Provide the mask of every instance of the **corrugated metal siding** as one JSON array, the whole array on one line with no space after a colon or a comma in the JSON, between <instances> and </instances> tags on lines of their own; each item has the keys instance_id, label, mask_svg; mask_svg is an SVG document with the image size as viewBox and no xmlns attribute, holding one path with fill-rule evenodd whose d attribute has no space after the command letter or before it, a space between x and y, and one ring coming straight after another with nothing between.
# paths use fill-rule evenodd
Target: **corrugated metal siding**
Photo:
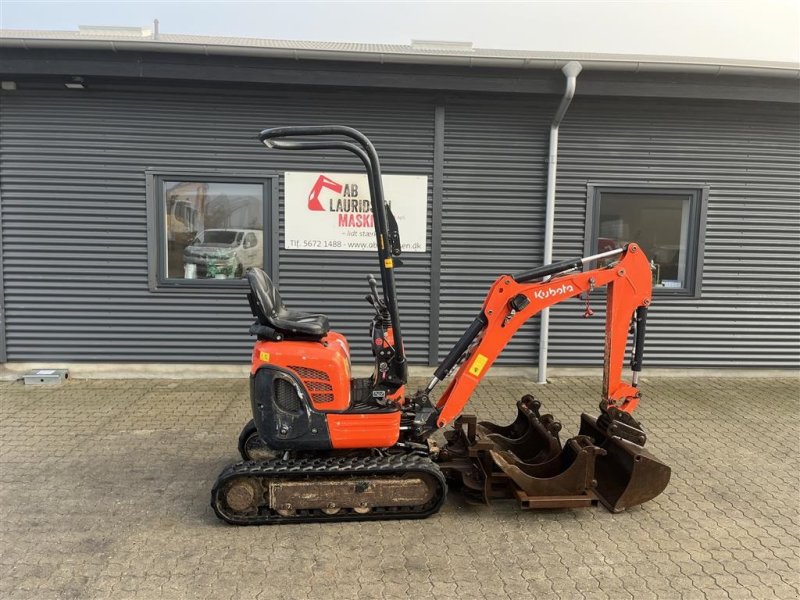
<instances>
[{"instance_id":1,"label":"corrugated metal siding","mask_svg":"<svg viewBox=\"0 0 800 600\"><path fill-rule=\"evenodd\" d=\"M3 95L0 116L0 159L6 323L8 360L247 361L252 340L246 331L251 320L244 293L212 290L149 292L147 274L145 168L244 171L325 170L359 171L359 163L345 155L318 153L269 153L253 139L261 128L278 125L343 123L362 129L375 142L386 172L432 175L434 105L419 94L313 91L302 92L193 89L110 89L95 85L85 91L21 90ZM280 238L280 287L287 304L294 309L327 312L334 327L350 336L356 359L367 359L367 325L371 309L363 299L368 289L363 274L377 271L376 259L371 253L286 251ZM426 361L428 340L429 253L407 255L406 266L398 270L401 308L410 358L419 362Z\"/></svg>"},{"instance_id":2,"label":"corrugated metal siding","mask_svg":"<svg viewBox=\"0 0 800 600\"><path fill-rule=\"evenodd\" d=\"M402 93L126 88L93 87L81 92L30 90L3 94L0 110L0 173L8 360L246 361L250 315L241 292L150 292L147 286L145 168L243 171L358 170L357 162L340 154L269 154L252 140L261 127L290 123L348 123L365 131L376 142L386 172L432 175L434 101L416 92ZM799 366L800 304L800 154L796 105L583 97L577 96L561 128L555 260L583 254L587 183L710 186L701 299L656 298L649 324L646 366ZM548 129L558 99L468 95L446 102L442 244L440 356L446 352L475 315L489 285L499 275L541 263ZM371 254L281 251L281 290L289 306L304 310L322 310L352 339L357 361L367 358L364 273L377 270ZM587 322L577 299L552 310L551 364L597 364L602 355L602 309ZM402 317L412 363L427 363L430 257L410 254L398 274ZM508 364L535 364L539 320L533 319L517 336L501 359Z\"/></svg>"},{"instance_id":3,"label":"corrugated metal siding","mask_svg":"<svg viewBox=\"0 0 800 600\"><path fill-rule=\"evenodd\" d=\"M735 102L667 101L655 99L598 99L578 96L561 127L560 139L554 261L583 255L587 183L604 184L710 186L701 299L656 297L649 319L646 366L708 366L799 367L800 313L800 160L797 106ZM442 279L442 356L472 319L490 283L499 274L541 262L548 134L555 103L498 98L446 105ZM603 298L592 302L597 316L586 321L579 299L556 306L551 313L550 365L600 365L603 349ZM532 320L511 343L501 359L504 363L535 364L538 347L538 319Z\"/></svg>"},{"instance_id":4,"label":"corrugated metal siding","mask_svg":"<svg viewBox=\"0 0 800 600\"><path fill-rule=\"evenodd\" d=\"M583 254L587 182L644 185L710 186L701 299L655 297L648 321L645 365L707 367L725 366L770 367L799 367L800 361L800 123L797 106L736 102L665 101L642 99L600 100L578 96L561 127L554 258L558 260ZM594 319L584 320L579 300L555 307L551 313L550 363L561 365L595 364L602 359L602 309Z\"/></svg>"},{"instance_id":5,"label":"corrugated metal siding","mask_svg":"<svg viewBox=\"0 0 800 600\"><path fill-rule=\"evenodd\" d=\"M483 97L467 103L448 102L445 112L445 132L440 333L440 358L444 356L477 314L491 284L501 273L512 273L540 264L542 259L546 176L546 159L550 118L555 104L547 100L496 99ZM530 364L535 358L538 347L538 318L524 325L503 353L501 362Z\"/></svg>"}]
</instances>

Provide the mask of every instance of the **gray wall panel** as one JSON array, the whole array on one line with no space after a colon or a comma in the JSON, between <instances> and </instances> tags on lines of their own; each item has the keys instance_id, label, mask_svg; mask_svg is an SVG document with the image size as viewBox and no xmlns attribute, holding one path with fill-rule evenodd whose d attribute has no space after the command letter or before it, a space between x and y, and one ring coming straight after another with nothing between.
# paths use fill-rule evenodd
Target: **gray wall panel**
<instances>
[{"instance_id":1,"label":"gray wall panel","mask_svg":"<svg viewBox=\"0 0 800 600\"><path fill-rule=\"evenodd\" d=\"M452 101L447 104L445 115L445 134L440 331L440 358L445 355L478 313L489 287L501 273L511 273L541 264L544 221L544 191L546 184L546 160L550 116L556 103L548 99L492 98L483 96L466 101ZM504 352L501 362L532 364L538 344L538 318L523 326Z\"/></svg>"},{"instance_id":2,"label":"gray wall panel","mask_svg":"<svg viewBox=\"0 0 800 600\"><path fill-rule=\"evenodd\" d=\"M586 184L618 183L647 186L709 186L709 193L701 294L699 299L656 296L649 312L645 365L706 367L727 366L758 367L799 367L800 363L800 125L796 106L758 103L642 100L612 101L577 96L561 128L554 258L561 259L583 254ZM584 320L581 301L574 300L551 310L551 365L597 364L602 358L603 310L597 310L594 319ZM592 307L602 307L600 298Z\"/></svg>"},{"instance_id":3,"label":"gray wall panel","mask_svg":"<svg viewBox=\"0 0 800 600\"><path fill-rule=\"evenodd\" d=\"M730 365L758 367L798 367L800 331L800 127L796 106L735 102L670 101L651 99L609 99L581 97L579 92L561 127L555 229L554 261L583 255L587 184L710 186L701 298L697 299L656 296L650 314L645 365L710 367ZM533 99L529 103L499 95L490 99L448 103L446 115L442 268L442 356L474 316L490 284L498 274L541 262L548 134L555 104ZM583 303L576 298L551 310L550 365L599 365L602 360L604 296L593 300L596 317L583 319ZM538 345L538 319L532 320L511 343L500 360L507 364L536 364Z\"/></svg>"},{"instance_id":4,"label":"gray wall panel","mask_svg":"<svg viewBox=\"0 0 800 600\"><path fill-rule=\"evenodd\" d=\"M151 291L147 290L145 168L242 171L327 170L361 171L360 164L343 154L267 152L253 137L261 128L286 124L348 124L363 130L377 146L386 173L432 175L434 104L419 95L374 93L263 92L186 89L115 89L94 85L85 91L23 90L3 95L0 116L0 173L2 184L6 326L9 360L247 361L252 340L246 332L251 319L243 291ZM376 257L372 253L289 251L280 250L280 288L290 308L329 313L332 326L348 334L357 360L368 358L368 307L364 274L377 271ZM429 256L428 252L406 256L406 266L398 270L401 308L410 358L425 363L428 349Z\"/></svg>"},{"instance_id":5,"label":"gray wall panel","mask_svg":"<svg viewBox=\"0 0 800 600\"><path fill-rule=\"evenodd\" d=\"M386 172L427 175L432 186L434 143L434 99L418 92L276 91L131 86L110 88L97 84L84 91L22 89L2 95L0 110L0 196L2 203L2 251L8 360L244 361L249 353L249 312L242 291L149 291L147 283L145 168L248 172L314 169L357 171L360 165L348 156L326 153L286 154L264 151L252 138L260 128L283 124L346 123L364 130L376 144ZM800 125L795 105L581 97L579 92L562 125L555 239L555 260L583 254L587 183L710 187L701 298L657 298L651 311L645 366L799 366L800 312ZM541 263L548 129L558 98L468 94L445 100L443 168L440 335L438 354L442 357L475 315L491 282L501 273L510 273ZM280 287L289 307L329 313L334 326L349 335L358 362L368 358L364 274L378 269L372 254L280 250ZM601 299L593 302L597 317L585 321L581 302L574 300L553 308L551 320L551 365L599 364L602 354ZM430 253L404 255L405 266L397 270L401 313L412 363L428 363L430 280ZM536 364L539 320L530 321L501 357L505 364Z\"/></svg>"}]
</instances>

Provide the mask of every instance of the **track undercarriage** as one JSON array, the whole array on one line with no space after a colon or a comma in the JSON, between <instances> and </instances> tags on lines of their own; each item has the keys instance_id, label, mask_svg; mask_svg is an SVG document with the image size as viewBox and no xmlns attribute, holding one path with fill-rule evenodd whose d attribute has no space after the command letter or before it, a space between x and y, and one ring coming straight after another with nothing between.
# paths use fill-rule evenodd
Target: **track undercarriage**
<instances>
[{"instance_id":1,"label":"track undercarriage","mask_svg":"<svg viewBox=\"0 0 800 600\"><path fill-rule=\"evenodd\" d=\"M372 455L354 455L335 457L278 458L261 461L245 461L228 466L219 476L212 491L212 505L218 517L231 524L256 525L301 522L424 518L438 511L446 497L446 484L442 472L430 458L413 454L392 454L376 453Z\"/></svg>"}]
</instances>

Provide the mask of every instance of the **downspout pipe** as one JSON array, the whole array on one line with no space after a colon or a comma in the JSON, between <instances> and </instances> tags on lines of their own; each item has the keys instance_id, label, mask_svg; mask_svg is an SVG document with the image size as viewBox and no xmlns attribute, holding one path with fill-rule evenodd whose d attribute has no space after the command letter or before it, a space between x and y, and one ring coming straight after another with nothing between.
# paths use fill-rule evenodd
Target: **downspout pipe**
<instances>
[{"instance_id":1,"label":"downspout pipe","mask_svg":"<svg viewBox=\"0 0 800 600\"><path fill-rule=\"evenodd\" d=\"M577 77L582 70L582 65L576 61L571 61L561 69L566 78L566 86L564 94L553 119L550 129L546 200L544 251L543 265L552 264L556 181L558 149L559 127L570 105L575 93ZM549 309L545 308L541 313L540 324L538 374L538 383L543 384L547 383L547 366L549 335Z\"/></svg>"}]
</instances>

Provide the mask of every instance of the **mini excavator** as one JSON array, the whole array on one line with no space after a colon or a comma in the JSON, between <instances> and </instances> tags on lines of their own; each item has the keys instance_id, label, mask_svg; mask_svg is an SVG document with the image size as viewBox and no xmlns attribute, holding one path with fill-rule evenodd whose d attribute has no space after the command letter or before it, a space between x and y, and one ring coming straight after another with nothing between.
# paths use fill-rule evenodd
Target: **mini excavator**
<instances>
[{"instance_id":1,"label":"mini excavator","mask_svg":"<svg viewBox=\"0 0 800 600\"><path fill-rule=\"evenodd\" d=\"M522 508L535 509L589 506L599 502L614 513L643 503L659 495L669 483L670 468L644 448L647 434L632 414L641 398L638 382L642 366L646 319L652 291L651 267L641 248L633 243L592 256L572 259L499 276L491 286L479 312L423 389L407 395L408 370L398 310L394 277L395 257L401 253L398 226L384 197L379 160L372 142L357 130L342 126L266 128L258 137L268 148L287 151L345 150L359 157L367 172L377 245L380 284L370 275L368 301L375 310L371 323L371 346L375 364L371 377L351 378L349 343L343 335L331 330L326 316L286 309L278 290L264 271L253 267L246 272L249 305L256 320L249 331L258 338L252 353L250 391L253 419L242 429L238 447L243 460L225 467L213 486L211 504L218 518L237 525L420 518L435 514L443 504L448 486L461 492L470 501L483 504L499 498L515 498ZM582 414L579 434L561 443L559 423L531 394L517 401L517 417L509 426L479 421L473 416L460 414L474 390L521 325L542 310L569 298L584 297L605 285L607 289L604 372L598 417ZM631 383L622 381L623 362L632 335ZM445 391L435 399L434 388L449 378ZM451 424L442 437L432 435Z\"/></svg>"}]
</instances>

